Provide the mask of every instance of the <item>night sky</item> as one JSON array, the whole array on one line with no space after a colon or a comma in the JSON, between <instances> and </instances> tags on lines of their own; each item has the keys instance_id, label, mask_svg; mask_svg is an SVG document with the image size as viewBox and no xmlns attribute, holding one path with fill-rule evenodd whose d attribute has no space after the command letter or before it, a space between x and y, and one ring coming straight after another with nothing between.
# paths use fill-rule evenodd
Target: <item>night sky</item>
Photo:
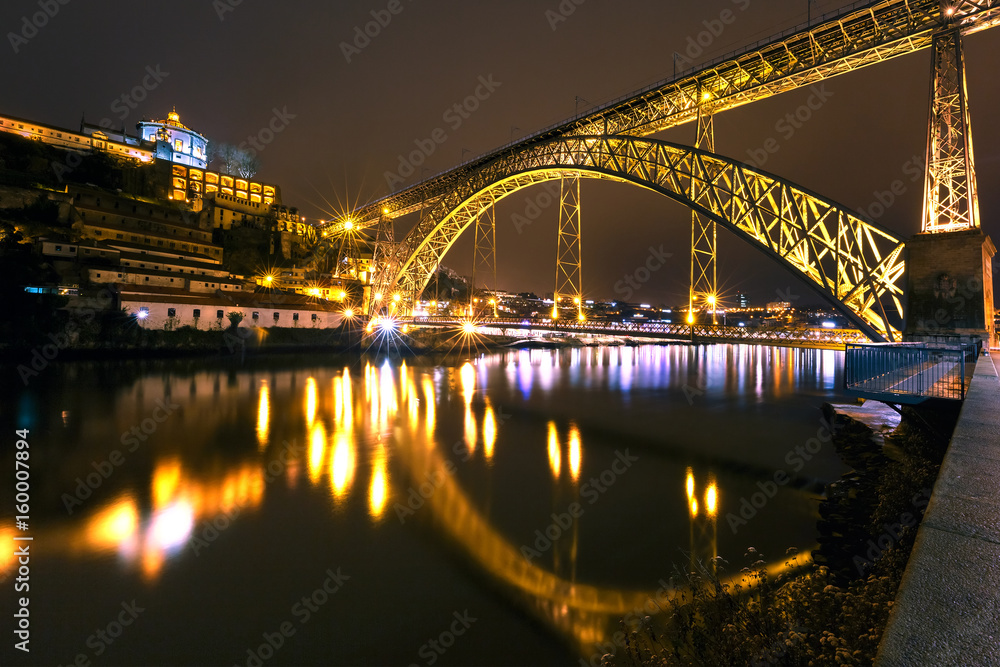
<instances>
[{"instance_id":1,"label":"night sky","mask_svg":"<svg viewBox=\"0 0 1000 667\"><path fill-rule=\"evenodd\" d=\"M399 0L401 11L361 50L352 45L357 31L390 5L389 0L320 2L240 0L150 2L69 0L27 43L12 45L9 33L22 31L24 17L39 12L39 0L4 0L0 14L5 43L0 48L0 112L75 130L83 113L91 123L108 118L132 131L140 118L163 118L174 105L184 123L216 142L238 144L268 125L277 111L288 125L261 151L259 179L281 185L284 203L296 206L310 219L388 194L385 173L397 170L400 157L441 127L448 137L423 164L429 176L561 119L673 74L672 52L688 53L696 65L805 21L807 0L580 0L566 20L552 23L560 0L451 1ZM906 191L876 220L907 237L919 230L923 180L912 180L906 164L925 152L930 53L925 51L825 82L825 103L791 135L778 122L804 104L813 92L804 88L716 116L716 151L742 160L773 136L781 146L762 168L856 209L867 209L899 179ZM690 213L679 205L633 186L583 181L584 291L595 298L617 298L615 283L644 263L652 247L672 254L668 264L634 295L633 301L685 303L689 268ZM994 110L1000 107L1000 78L996 74L1000 29L969 36L965 42L982 218L986 232L1000 238L1000 136ZM557 206L518 233L510 219L540 194L536 187L505 200L497 210L499 288L548 292L553 287ZM719 286L730 296L742 289L759 305L789 292L818 303L795 277L720 228ZM450 107L476 91L480 76L500 84L458 127ZM691 41L727 8L738 17L701 54L689 49ZM463 274L471 271L471 240L464 237L443 262ZM667 140L692 144L695 130L690 123L657 136ZM132 110L120 100L145 81L152 84ZM845 6L846 1L813 1L813 16ZM397 236L415 221L399 220Z\"/></svg>"}]
</instances>

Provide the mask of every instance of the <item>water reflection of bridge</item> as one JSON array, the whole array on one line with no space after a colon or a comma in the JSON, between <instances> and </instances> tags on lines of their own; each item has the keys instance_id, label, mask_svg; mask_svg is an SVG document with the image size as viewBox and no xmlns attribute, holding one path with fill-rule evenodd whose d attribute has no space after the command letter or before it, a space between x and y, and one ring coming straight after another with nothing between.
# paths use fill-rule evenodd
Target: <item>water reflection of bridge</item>
<instances>
[{"instance_id":1,"label":"water reflection of bridge","mask_svg":"<svg viewBox=\"0 0 1000 667\"><path fill-rule=\"evenodd\" d=\"M269 483L280 480L291 487L303 483L326 489L334 507L342 511L349 500L363 499L372 523L395 519L396 507L427 480L436 480L414 524L431 526L467 557L480 574L585 655L608 636L623 615L655 613L653 581L649 591L625 590L581 582L576 579L577 532L572 528L554 542L554 572L523 556L520 545L497 530L455 475L454 448L443 446L438 437L439 405L458 398L464 407L462 456L489 465L502 445L503 417L481 393L476 367L467 363L460 369L428 371L400 367L366 365L360 370L240 373L221 384L217 374L147 376L114 397L114 419L132 423L160 398L190 396L187 406L162 426L163 443L147 483L132 477L110 501L85 507L69 522L41 523L35 533L51 552L88 555L113 553L151 580L157 580L168 559L189 557L210 524L223 540L226 525L259 508L265 500ZM692 472L685 481L688 507L677 507L691 518L690 552L703 560L715 556L715 513L721 492L713 482L696 490ZM575 489L584 468L585 449L579 429L560 430L550 421L544 444L552 477ZM226 466L206 466L192 453L212 444L213 426L235 416L256 441L253 455ZM289 419L305 437L304 446L293 448L273 437L280 419L287 435ZM276 409L277 398L290 398L294 410ZM255 415L237 412L253 395ZM0 568L7 572L15 565L12 556L4 554Z\"/></svg>"}]
</instances>

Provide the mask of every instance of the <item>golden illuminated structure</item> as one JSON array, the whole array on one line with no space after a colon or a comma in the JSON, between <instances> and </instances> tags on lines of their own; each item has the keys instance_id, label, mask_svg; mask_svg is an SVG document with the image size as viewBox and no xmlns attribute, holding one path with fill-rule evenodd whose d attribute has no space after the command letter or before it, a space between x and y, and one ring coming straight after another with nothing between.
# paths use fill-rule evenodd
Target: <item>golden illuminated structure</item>
<instances>
[{"instance_id":1,"label":"golden illuminated structure","mask_svg":"<svg viewBox=\"0 0 1000 667\"><path fill-rule=\"evenodd\" d=\"M656 190L692 208L696 213L760 245L777 261L800 272L843 309L846 316L873 340L898 340L903 310L901 277L905 269L901 244L895 235L828 200L778 178L708 152L641 138L699 118L705 97L710 95L712 115L930 47L943 27L951 29L955 38L940 37L934 72L961 67L960 52L945 48L960 37L1000 24L1000 0L884 0L861 7L849 6L829 19L790 35L782 35L620 99L572 121L547 129L356 211L353 217L367 226L383 215L398 217L421 209L430 211L396 249L390 262L380 267L376 280L385 292L400 283L419 287L462 231L478 218L482 192L497 201L513 191L554 178L597 177L628 181ZM933 179L939 186L935 201L958 207L960 224L973 224L976 217L971 142L965 142L968 166L963 177L959 162L943 160ZM957 111L945 113L959 81L964 83L964 70L939 87L932 116L967 135L968 124ZM959 154L943 147L935 152L954 157Z\"/></svg>"},{"instance_id":2,"label":"golden illuminated structure","mask_svg":"<svg viewBox=\"0 0 1000 667\"><path fill-rule=\"evenodd\" d=\"M559 319L559 311L561 299L572 299L575 306L577 319L583 320L582 303L582 264L580 178L574 175L560 180L560 199L557 244L556 278L553 299L552 319Z\"/></svg>"},{"instance_id":3,"label":"golden illuminated structure","mask_svg":"<svg viewBox=\"0 0 1000 667\"><path fill-rule=\"evenodd\" d=\"M903 316L903 242L896 234L862 218L837 203L730 158L663 141L621 137L597 136L557 139L531 146L518 153L498 158L474 173L441 200L396 247L394 255L378 275L376 283L408 292L414 282L422 289L447 250L489 205L527 186L577 176L636 184L685 204L767 252L774 260L801 275L832 300L842 303L847 317L869 337L879 340L898 340ZM690 198L693 178L706 182L695 201Z\"/></svg>"},{"instance_id":4,"label":"golden illuminated structure","mask_svg":"<svg viewBox=\"0 0 1000 667\"><path fill-rule=\"evenodd\" d=\"M712 306L712 323L716 324L715 300L717 293L717 236L716 221L700 215L696 210L692 210L691 249L691 263L688 312L691 320L690 324L694 323L693 315L699 307ZM696 125L696 139L694 147L711 153L715 151L713 114L710 106L712 94L704 91L701 96ZM694 201L699 199L700 190L711 186L704 174L702 179L692 178L690 198Z\"/></svg>"},{"instance_id":5,"label":"golden illuminated structure","mask_svg":"<svg viewBox=\"0 0 1000 667\"><path fill-rule=\"evenodd\" d=\"M471 318L476 315L474 305L476 284L477 278L488 280L487 291L494 296L496 292L496 239L495 206L491 204L487 210L476 219L474 253L471 281L469 314ZM493 309L492 315L496 317L495 300L492 301Z\"/></svg>"},{"instance_id":6,"label":"golden illuminated structure","mask_svg":"<svg viewBox=\"0 0 1000 667\"><path fill-rule=\"evenodd\" d=\"M922 232L937 233L979 228L980 224L965 68L961 28L956 25L947 28L934 36L932 47L931 102L928 125L927 154L922 225Z\"/></svg>"}]
</instances>

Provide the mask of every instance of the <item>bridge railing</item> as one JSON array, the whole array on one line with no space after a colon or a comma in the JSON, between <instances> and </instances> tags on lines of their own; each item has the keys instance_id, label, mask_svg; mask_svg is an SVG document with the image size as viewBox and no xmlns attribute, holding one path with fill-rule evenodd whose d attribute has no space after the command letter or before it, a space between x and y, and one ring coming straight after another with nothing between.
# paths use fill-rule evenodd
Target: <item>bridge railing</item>
<instances>
[{"instance_id":1,"label":"bridge railing","mask_svg":"<svg viewBox=\"0 0 1000 667\"><path fill-rule=\"evenodd\" d=\"M932 398L963 401L968 385L968 372L974 368L979 348L976 343L942 346L930 346L925 343L856 344L847 343L845 353L844 389L849 394L891 403L914 404Z\"/></svg>"}]
</instances>

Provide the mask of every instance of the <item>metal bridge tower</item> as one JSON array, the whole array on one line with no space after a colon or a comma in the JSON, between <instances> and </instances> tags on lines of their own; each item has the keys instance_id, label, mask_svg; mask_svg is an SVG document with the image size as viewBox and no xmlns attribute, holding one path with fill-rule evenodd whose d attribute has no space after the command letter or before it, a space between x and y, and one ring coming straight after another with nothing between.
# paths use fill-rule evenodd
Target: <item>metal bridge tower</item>
<instances>
[{"instance_id":1,"label":"metal bridge tower","mask_svg":"<svg viewBox=\"0 0 1000 667\"><path fill-rule=\"evenodd\" d=\"M376 290L382 290L387 281L380 279L374 280L385 272L385 275L390 275L393 268L390 264L392 260L394 244L394 230L392 220L388 214L388 210L382 210L377 224L371 269L372 277L369 297L366 310L369 316L376 315L384 308L388 313L388 306L392 295L384 294Z\"/></svg>"},{"instance_id":2,"label":"metal bridge tower","mask_svg":"<svg viewBox=\"0 0 1000 667\"><path fill-rule=\"evenodd\" d=\"M477 276L488 280L487 289L491 292L490 300L494 317L497 317L496 306L496 250L495 199L490 202L487 209L476 218L475 227L475 239L474 258L472 270L472 281L469 298L469 317L473 316L475 312L475 292Z\"/></svg>"},{"instance_id":3,"label":"metal bridge tower","mask_svg":"<svg viewBox=\"0 0 1000 667\"><path fill-rule=\"evenodd\" d=\"M581 226L580 176L573 176L561 180L559 223L557 249L556 282L553 302L552 319L559 319L560 297L572 297L577 311L576 316L579 321L583 321Z\"/></svg>"},{"instance_id":4,"label":"metal bridge tower","mask_svg":"<svg viewBox=\"0 0 1000 667\"><path fill-rule=\"evenodd\" d=\"M966 230L980 227L979 213L963 48L959 26L947 28L934 35L931 51L931 96L928 129L922 232L935 233Z\"/></svg>"},{"instance_id":5,"label":"metal bridge tower","mask_svg":"<svg viewBox=\"0 0 1000 667\"><path fill-rule=\"evenodd\" d=\"M692 210L691 264L688 318L689 324L695 324L695 309L704 309L709 306L712 311L712 323L716 325L717 277L716 265L717 253L717 233L715 221L703 217ZM711 152L715 152L713 115L709 103L712 94L706 92L700 96L697 120L697 134L694 147ZM702 173L703 181L693 175L691 182L691 200L698 200L703 189L710 188L707 174Z\"/></svg>"}]
</instances>

